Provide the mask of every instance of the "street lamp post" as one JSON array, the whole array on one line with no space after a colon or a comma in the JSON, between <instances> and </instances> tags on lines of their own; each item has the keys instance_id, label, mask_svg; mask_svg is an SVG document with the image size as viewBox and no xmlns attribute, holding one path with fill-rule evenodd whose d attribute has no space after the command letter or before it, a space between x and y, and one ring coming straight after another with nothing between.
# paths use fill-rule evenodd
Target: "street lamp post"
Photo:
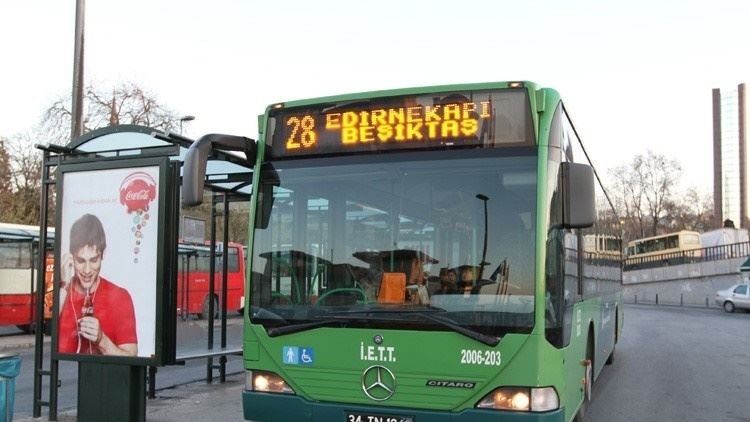
<instances>
[{"instance_id":1,"label":"street lamp post","mask_svg":"<svg viewBox=\"0 0 750 422\"><path fill-rule=\"evenodd\" d=\"M486 262L486 258L488 238L488 217L487 202L490 198L485 195L480 193L475 196L483 202L484 208L484 234L482 254L482 259L480 264L479 273L477 280L482 280L484 268L490 262Z\"/></svg>"},{"instance_id":2,"label":"street lamp post","mask_svg":"<svg viewBox=\"0 0 750 422\"><path fill-rule=\"evenodd\" d=\"M82 112L83 108L84 54L84 33L85 11L85 0L76 0L75 28L74 49L74 60L71 115L71 142L83 134Z\"/></svg>"},{"instance_id":3,"label":"street lamp post","mask_svg":"<svg viewBox=\"0 0 750 422\"><path fill-rule=\"evenodd\" d=\"M182 135L183 133L183 122L187 122L195 120L195 116L191 115L185 115L179 119L179 134Z\"/></svg>"}]
</instances>

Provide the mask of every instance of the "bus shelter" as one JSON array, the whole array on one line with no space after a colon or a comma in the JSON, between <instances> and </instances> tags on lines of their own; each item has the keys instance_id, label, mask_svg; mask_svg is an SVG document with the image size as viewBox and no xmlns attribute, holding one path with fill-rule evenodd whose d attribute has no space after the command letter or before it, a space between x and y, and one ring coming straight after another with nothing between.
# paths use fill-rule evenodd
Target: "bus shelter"
<instances>
[{"instance_id":1,"label":"bus shelter","mask_svg":"<svg viewBox=\"0 0 750 422\"><path fill-rule=\"evenodd\" d=\"M40 417L43 406L49 407L49 420L57 420L59 360L79 361L78 420L99 420L108 407L122 409L121 420L143 420L145 416L145 385L148 380L148 395L154 397L156 367L182 364L187 359L206 359L207 381L211 382L217 369L221 383L225 380L227 355L241 355L240 335L227 335L233 330L241 332L242 323L241 308L229 309L232 264L244 269L242 253L246 238L230 238L233 203L249 201L252 180L253 140L234 136L224 150L215 149L213 143L227 135L207 135L197 142L179 135L141 126L123 125L96 130L74 140L68 146L36 145L43 153L40 235L39 243L48 243L47 228L56 227L54 262L54 305L49 360L45 363L43 333L37 329L36 338L33 416ZM133 316L131 324L118 321L118 325L132 326L132 340L126 340L118 353L107 354L106 347L116 345L117 334L107 334L107 309L99 311L95 295L110 285L117 286L132 304L123 315ZM182 208L181 182L188 148L200 146L208 157L208 164L201 174L210 198L203 209ZM99 233L106 243L99 242L100 276L94 296L86 287L85 277L66 269L70 255L88 232ZM180 300L199 290L183 281L196 277L199 255L202 271L205 308L192 317ZM87 317L99 317L99 334L90 340L83 329L69 335L66 317L71 311L78 322ZM41 327L44 285L44 259L37 259L36 286L36 324ZM81 395L100 399L82 402ZM80 294L83 305L79 309L76 294ZM68 349L67 342L77 343L77 348ZM47 398L42 393L45 383L49 390ZM242 294L246 284L242 273Z\"/></svg>"}]
</instances>

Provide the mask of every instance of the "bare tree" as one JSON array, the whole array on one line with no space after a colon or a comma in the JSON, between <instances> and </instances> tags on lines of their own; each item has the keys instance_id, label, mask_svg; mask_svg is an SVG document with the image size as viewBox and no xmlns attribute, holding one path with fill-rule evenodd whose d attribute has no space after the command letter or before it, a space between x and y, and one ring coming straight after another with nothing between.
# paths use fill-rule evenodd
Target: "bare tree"
<instances>
[{"instance_id":1,"label":"bare tree","mask_svg":"<svg viewBox=\"0 0 750 422\"><path fill-rule=\"evenodd\" d=\"M622 165L610 170L610 176L613 181L611 184L612 188L612 199L616 208L622 217L624 225L623 229L625 238L640 238L645 236L645 223L646 217L644 205L644 196L642 175L640 171L642 164L642 160L640 156L635 156L630 166Z\"/></svg>"},{"instance_id":2,"label":"bare tree","mask_svg":"<svg viewBox=\"0 0 750 422\"><path fill-rule=\"evenodd\" d=\"M9 209L12 200L11 171L11 164L10 155L6 148L7 143L7 139L0 138L0 219L6 210Z\"/></svg>"},{"instance_id":3,"label":"bare tree","mask_svg":"<svg viewBox=\"0 0 750 422\"><path fill-rule=\"evenodd\" d=\"M657 235L658 230L661 219L666 216L666 206L672 198L674 188L678 182L681 176L682 169L679 163L675 160L668 159L663 155L655 153L649 150L643 160L643 164L641 167L644 184L644 196L648 214L650 218L651 222L649 229L651 237Z\"/></svg>"},{"instance_id":4,"label":"bare tree","mask_svg":"<svg viewBox=\"0 0 750 422\"><path fill-rule=\"evenodd\" d=\"M688 230L703 232L714 228L713 213L713 200L711 194L700 194L695 187L689 189L678 198L668 203L666 207L666 211L668 223L673 231Z\"/></svg>"},{"instance_id":5,"label":"bare tree","mask_svg":"<svg viewBox=\"0 0 750 422\"><path fill-rule=\"evenodd\" d=\"M2 195L5 199L0 199L3 205L0 211L0 221L22 224L37 224L39 220L39 212L41 177L41 155L33 146L32 135L26 134L13 137L3 142L5 153L9 155L8 165L3 165L1 171L4 180L8 182L7 191Z\"/></svg>"},{"instance_id":6,"label":"bare tree","mask_svg":"<svg viewBox=\"0 0 750 422\"><path fill-rule=\"evenodd\" d=\"M128 124L141 125L167 131L175 131L180 123L177 113L161 105L156 96L150 93L133 83L128 83L111 89L102 89L89 85L85 91L83 123L84 133L104 127ZM54 102L46 111L42 125L44 131L48 137L49 142L61 144L66 144L70 142L71 113L70 108L71 100L69 96Z\"/></svg>"},{"instance_id":7,"label":"bare tree","mask_svg":"<svg viewBox=\"0 0 750 422\"><path fill-rule=\"evenodd\" d=\"M48 108L40 125L28 134L16 135L0 142L0 221L24 224L37 224L39 220L39 208L41 188L41 154L33 147L37 143L69 144L70 140L71 114L71 101L68 97L57 100ZM179 125L179 119L177 114L159 103L155 95L149 93L135 84L129 83L110 89L99 89L90 85L86 90L84 101L84 133L104 127L127 124L141 125L167 131L174 131Z\"/></svg>"},{"instance_id":8,"label":"bare tree","mask_svg":"<svg viewBox=\"0 0 750 422\"><path fill-rule=\"evenodd\" d=\"M664 224L664 220L667 216L667 209L673 198L675 186L681 175L681 167L677 161L668 159L663 155L649 151L644 155L640 154L635 156L629 164L619 166L610 171L610 176L612 180L614 202L624 220L626 236L630 238L640 238L657 234Z\"/></svg>"}]
</instances>

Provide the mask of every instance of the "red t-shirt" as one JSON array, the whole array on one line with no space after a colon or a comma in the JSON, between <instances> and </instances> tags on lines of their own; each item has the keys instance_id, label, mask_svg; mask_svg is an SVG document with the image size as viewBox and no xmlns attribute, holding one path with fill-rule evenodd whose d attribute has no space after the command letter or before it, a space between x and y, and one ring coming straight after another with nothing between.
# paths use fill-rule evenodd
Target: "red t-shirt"
<instances>
[{"instance_id":1,"label":"red t-shirt","mask_svg":"<svg viewBox=\"0 0 750 422\"><path fill-rule=\"evenodd\" d=\"M99 284L95 292L90 295L93 309L93 316L99 320L101 331L116 345L137 343L137 338L134 309L131 297L126 290L100 277ZM62 311L59 318L58 343L60 353L101 354L98 347L92 342L78 335L77 322L82 316L85 294L78 293L75 288L71 288L62 306Z\"/></svg>"}]
</instances>

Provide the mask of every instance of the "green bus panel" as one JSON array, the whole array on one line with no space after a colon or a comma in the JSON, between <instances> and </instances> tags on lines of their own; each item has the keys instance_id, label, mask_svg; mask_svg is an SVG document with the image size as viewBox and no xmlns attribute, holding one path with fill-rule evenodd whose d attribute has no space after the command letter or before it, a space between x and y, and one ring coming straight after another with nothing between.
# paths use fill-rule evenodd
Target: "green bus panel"
<instances>
[{"instance_id":1,"label":"green bus panel","mask_svg":"<svg viewBox=\"0 0 750 422\"><path fill-rule=\"evenodd\" d=\"M299 397L274 394L256 393L245 391L243 395L244 418L249 421L322 422L350 422L347 416L349 413L380 416L380 419L367 420L363 418L361 422L517 422L564 422L564 409L542 413L505 412L492 410L472 409L456 412L444 412L403 408L390 408L358 406L315 402L311 402ZM398 415L407 418L399 420ZM360 422L353 419L351 422Z\"/></svg>"},{"instance_id":2,"label":"green bus panel","mask_svg":"<svg viewBox=\"0 0 750 422\"><path fill-rule=\"evenodd\" d=\"M244 367L250 371L269 371L281 377L296 394L278 394L243 390L244 418L253 421L433 422L452 421L572 421L584 398L587 342L593 343L593 377L599 375L622 329L622 298L619 292L587 296L569 303L569 336L564 345L553 346L545 333L547 232L550 219L550 198L556 182L555 175L547 175L552 153L561 149L550 145L553 116L562 104L556 91L525 82L520 85L529 91L529 104L537 152L535 200L533 260L525 269L533 274L533 326L528 334L506 334L494 348L448 330L422 331L411 329L341 328L328 327L271 337L261 325L252 324L246 309L244 335ZM291 102L269 107L261 123L258 165L269 155L264 137L272 138L274 131L293 141L294 123L310 116L322 122L320 104L357 104L362 99L459 91L519 88L518 84L502 83L416 88L349 95ZM559 396L559 409L548 412L518 412L476 408L477 402L499 387L553 387ZM365 393L366 373L372 366L382 366L392 373L396 387L393 395L381 401L374 400ZM253 197L250 222L256 219L260 172L255 172ZM278 114L283 107L304 110L299 116ZM265 269L248 267L248 280ZM269 119L274 113L285 116L272 127ZM247 254L250 263L255 257L252 243ZM288 122L293 123L289 132L279 132ZM370 415L374 418L357 420L356 415ZM253 303L248 288L246 302ZM584 275L594 279L608 276ZM251 227L251 243L255 232ZM289 161L296 157L284 156Z\"/></svg>"}]
</instances>

